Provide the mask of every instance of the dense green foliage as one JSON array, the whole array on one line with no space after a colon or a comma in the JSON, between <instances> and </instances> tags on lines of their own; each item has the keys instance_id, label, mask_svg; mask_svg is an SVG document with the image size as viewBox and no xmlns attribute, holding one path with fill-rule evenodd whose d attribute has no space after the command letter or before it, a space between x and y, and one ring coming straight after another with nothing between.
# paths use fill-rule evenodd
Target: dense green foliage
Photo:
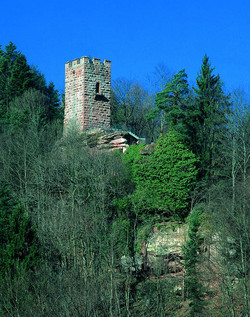
<instances>
[{"instance_id":1,"label":"dense green foliage","mask_svg":"<svg viewBox=\"0 0 250 317\"><path fill-rule=\"evenodd\" d=\"M132 170L133 179L136 184L136 190L133 198L138 202L140 211L141 212L164 214L168 216L172 216L176 219L181 218L183 219L188 212L190 204L190 192L195 182L197 171L196 165L197 161L193 153L182 143L178 134L174 131L170 131L165 138L159 138L156 144L156 148L153 154L149 156L140 155L138 146L133 162L130 160L131 154L135 152L132 147L124 154L125 160Z\"/></svg>"},{"instance_id":2,"label":"dense green foliage","mask_svg":"<svg viewBox=\"0 0 250 317\"><path fill-rule=\"evenodd\" d=\"M62 120L58 93L53 84L47 85L44 76L36 69L28 64L25 56L11 43L0 51L0 287L0 316L34 316L139 317L185 317L192 316L249 317L249 264L250 260L249 211L250 130L249 101L240 90L233 92L230 102L224 92L219 75L215 76L206 55L203 60L196 88L189 88L186 72L182 70L171 78L164 68L158 68L157 81L151 80L152 86L149 91L140 84L118 79L113 85L112 108L112 126L132 131L152 144L136 144L128 148L125 153L100 151L85 145L86 135L73 131L62 138Z\"/></svg>"}]
</instances>

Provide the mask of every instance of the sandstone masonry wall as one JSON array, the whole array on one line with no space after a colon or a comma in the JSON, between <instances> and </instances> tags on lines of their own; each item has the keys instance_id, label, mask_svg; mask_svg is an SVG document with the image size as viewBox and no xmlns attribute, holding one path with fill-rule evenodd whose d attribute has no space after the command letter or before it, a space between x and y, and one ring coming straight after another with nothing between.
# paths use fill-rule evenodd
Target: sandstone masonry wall
<instances>
[{"instance_id":1,"label":"sandstone masonry wall","mask_svg":"<svg viewBox=\"0 0 250 317\"><path fill-rule=\"evenodd\" d=\"M64 128L66 132L71 125L76 125L81 130L96 128L108 129L110 126L110 109L111 87L111 62L105 59L103 63L97 58L95 58L91 61L88 57L84 56L84 57L65 63L65 111Z\"/></svg>"}]
</instances>

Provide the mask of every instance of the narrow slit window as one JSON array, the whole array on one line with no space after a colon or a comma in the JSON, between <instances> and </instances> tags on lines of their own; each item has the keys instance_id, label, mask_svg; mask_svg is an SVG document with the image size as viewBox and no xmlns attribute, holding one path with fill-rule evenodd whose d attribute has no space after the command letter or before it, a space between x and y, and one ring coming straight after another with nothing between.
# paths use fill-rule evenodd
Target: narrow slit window
<instances>
[{"instance_id":1,"label":"narrow slit window","mask_svg":"<svg viewBox=\"0 0 250 317\"><path fill-rule=\"evenodd\" d=\"M96 93L99 94L100 94L101 90L101 87L99 82L97 82L96 85Z\"/></svg>"}]
</instances>

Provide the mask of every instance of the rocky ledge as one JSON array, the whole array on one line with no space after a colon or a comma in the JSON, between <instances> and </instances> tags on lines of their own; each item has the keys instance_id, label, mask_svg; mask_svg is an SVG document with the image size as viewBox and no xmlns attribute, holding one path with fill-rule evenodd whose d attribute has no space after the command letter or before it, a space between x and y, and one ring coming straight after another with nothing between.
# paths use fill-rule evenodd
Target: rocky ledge
<instances>
[{"instance_id":1,"label":"rocky ledge","mask_svg":"<svg viewBox=\"0 0 250 317\"><path fill-rule=\"evenodd\" d=\"M130 145L145 142L145 139L140 138L134 134L130 132L126 131L122 131L118 130L114 131L108 131L101 129L92 129L94 130L89 130L84 132L83 135L83 140L85 144L86 145L90 147L95 147L102 150L111 150L109 151L117 150L121 150L124 152Z\"/></svg>"}]
</instances>

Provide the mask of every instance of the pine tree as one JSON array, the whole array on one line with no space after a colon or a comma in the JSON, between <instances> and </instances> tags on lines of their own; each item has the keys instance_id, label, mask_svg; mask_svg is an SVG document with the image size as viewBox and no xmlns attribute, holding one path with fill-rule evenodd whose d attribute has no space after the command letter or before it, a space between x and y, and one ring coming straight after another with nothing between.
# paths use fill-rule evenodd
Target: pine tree
<instances>
[{"instance_id":1,"label":"pine tree","mask_svg":"<svg viewBox=\"0 0 250 317\"><path fill-rule=\"evenodd\" d=\"M47 122L57 118L62 119L60 108L60 97L58 92L55 88L53 82L47 85L43 75L35 68L27 64L27 58L23 55L11 41L5 48L5 50L0 48L0 121L3 123L8 123L11 115L10 105L16 98L21 96L25 92L30 89L35 89L43 93L47 98L49 106L46 108L47 112L43 118Z\"/></svg>"},{"instance_id":2,"label":"pine tree","mask_svg":"<svg viewBox=\"0 0 250 317\"><path fill-rule=\"evenodd\" d=\"M28 64L25 56L21 54L19 54L16 58L12 66L10 75L9 80L9 91L10 89L9 95L11 100L23 94L24 91L32 87L33 85L34 78L30 68Z\"/></svg>"},{"instance_id":3,"label":"pine tree","mask_svg":"<svg viewBox=\"0 0 250 317\"><path fill-rule=\"evenodd\" d=\"M64 118L63 107L60 107L60 102L59 93L57 89L55 89L55 86L53 82L50 82L48 86L46 88L45 95L47 96L49 105L46 116L48 121L51 122L54 118L62 119Z\"/></svg>"},{"instance_id":4,"label":"pine tree","mask_svg":"<svg viewBox=\"0 0 250 317\"><path fill-rule=\"evenodd\" d=\"M178 72L178 73L174 75L171 81L166 84L164 89L156 95L155 103L156 107L156 113L162 111L163 111L162 117L166 116L165 120L168 127L175 127L175 130L177 130L184 135L186 130L185 125L185 117L187 104L187 100L189 92L188 84L187 79L187 75L183 69Z\"/></svg>"},{"instance_id":5,"label":"pine tree","mask_svg":"<svg viewBox=\"0 0 250 317\"><path fill-rule=\"evenodd\" d=\"M194 109L195 121L192 123L195 136L196 143L193 144L193 151L200 157L201 169L201 177L210 178L214 172L216 164L218 165L219 153L220 149L219 147L226 129L227 119L227 115L229 112L229 97L225 95L222 88L223 84L219 75L213 75L214 68L212 68L209 62L209 58L205 55L202 62L201 70L197 78L197 89L194 89L196 96L196 109Z\"/></svg>"},{"instance_id":6,"label":"pine tree","mask_svg":"<svg viewBox=\"0 0 250 317\"><path fill-rule=\"evenodd\" d=\"M10 274L13 276L22 272L27 271L33 268L38 264L40 255L38 243L35 232L32 226L29 218L25 212L25 210L21 203L15 203L10 194L9 188L5 185L1 183L0 188L0 278L4 278L5 274Z\"/></svg>"},{"instance_id":7,"label":"pine tree","mask_svg":"<svg viewBox=\"0 0 250 317\"><path fill-rule=\"evenodd\" d=\"M5 48L5 50L0 50L0 118L8 118L9 106L10 102L17 96L20 96L24 91L27 83L27 79L31 77L25 56L21 52L17 51L17 47L11 42Z\"/></svg>"},{"instance_id":8,"label":"pine tree","mask_svg":"<svg viewBox=\"0 0 250 317\"><path fill-rule=\"evenodd\" d=\"M183 248L183 256L185 272L185 284L187 297L190 301L190 317L201 316L201 312L203 305L203 289L199 279L199 270L198 266L199 262L199 256L198 251L201 244L201 238L199 233L199 229L201 222L201 212L198 210L193 210L190 216L190 221L189 225L188 238Z\"/></svg>"}]
</instances>

